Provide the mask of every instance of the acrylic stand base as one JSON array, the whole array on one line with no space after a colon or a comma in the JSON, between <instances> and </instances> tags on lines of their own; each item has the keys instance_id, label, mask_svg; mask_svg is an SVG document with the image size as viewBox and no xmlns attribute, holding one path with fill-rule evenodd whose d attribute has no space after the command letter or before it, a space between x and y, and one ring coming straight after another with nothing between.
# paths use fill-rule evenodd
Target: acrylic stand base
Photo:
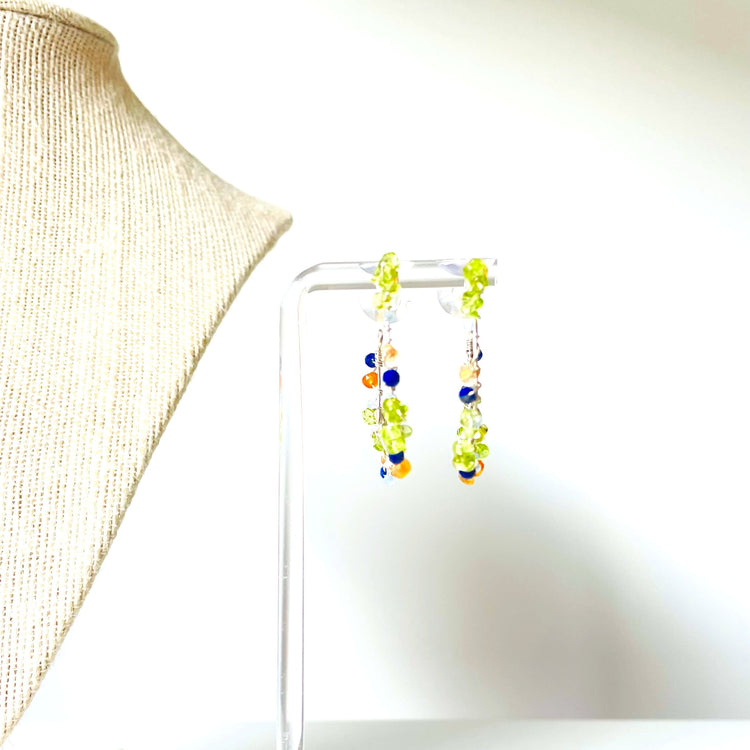
<instances>
[{"instance_id":1,"label":"acrylic stand base","mask_svg":"<svg viewBox=\"0 0 750 750\"><path fill-rule=\"evenodd\" d=\"M277 750L302 750L304 746L304 488L301 326L305 299L315 291L373 290L371 276L376 262L323 264L312 267L296 278L284 298L281 309L280 330L280 405L281 415L279 502L279 529L278 698ZM464 280L460 272L466 260L401 262L400 282L403 289L418 288L463 288ZM489 283L494 284L496 262L488 259Z\"/></svg>"}]
</instances>

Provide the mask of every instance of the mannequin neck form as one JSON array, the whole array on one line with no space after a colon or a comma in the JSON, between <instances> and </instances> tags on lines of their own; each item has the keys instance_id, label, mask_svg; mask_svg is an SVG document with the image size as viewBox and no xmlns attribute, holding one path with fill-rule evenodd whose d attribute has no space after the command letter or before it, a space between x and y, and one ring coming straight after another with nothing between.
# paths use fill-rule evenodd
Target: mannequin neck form
<instances>
[{"instance_id":1,"label":"mannequin neck form","mask_svg":"<svg viewBox=\"0 0 750 750\"><path fill-rule=\"evenodd\" d=\"M0 0L0 12L6 12L29 16L55 23L62 24L88 33L116 47L116 40L110 32L92 20L71 10L43 0Z\"/></svg>"},{"instance_id":2,"label":"mannequin neck form","mask_svg":"<svg viewBox=\"0 0 750 750\"><path fill-rule=\"evenodd\" d=\"M292 222L288 213L228 185L177 142L130 90L120 72L115 39L95 23L40 0L0 0L0 399L0 604L0 746L26 709L90 589L155 448L209 340L253 268Z\"/></svg>"},{"instance_id":3,"label":"mannequin neck form","mask_svg":"<svg viewBox=\"0 0 750 750\"><path fill-rule=\"evenodd\" d=\"M85 80L89 91L92 83L106 86L107 81L123 83L117 56L118 47L115 38L107 30L81 15L41 0L0 0L0 60L4 63L0 68L1 106L13 106L13 101L22 98L28 105L29 99L40 98L49 102L50 98L60 98L59 107L63 108L68 86ZM53 103L53 108L59 115L60 109ZM44 109L40 109L40 116L44 116Z\"/></svg>"}]
</instances>

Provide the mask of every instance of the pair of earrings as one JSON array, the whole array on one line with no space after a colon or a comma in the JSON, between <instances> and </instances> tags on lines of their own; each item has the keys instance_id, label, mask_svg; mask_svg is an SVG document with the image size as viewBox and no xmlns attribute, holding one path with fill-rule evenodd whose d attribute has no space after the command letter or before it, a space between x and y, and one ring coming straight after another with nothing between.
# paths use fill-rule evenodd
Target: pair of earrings
<instances>
[{"instance_id":1,"label":"pair of earrings","mask_svg":"<svg viewBox=\"0 0 750 750\"><path fill-rule=\"evenodd\" d=\"M406 457L406 439L412 435L412 429L406 422L408 408L395 394L400 381L397 360L398 354L392 343L391 323L394 322L400 288L398 273L399 261L394 252L383 255L372 276L376 289L372 302L379 328L376 349L365 356L365 364L371 370L361 378L364 386L375 391L377 395L362 413L363 420L373 428L372 434L373 446L381 455L380 476L387 482L406 477L411 471L411 463ZM488 429L479 410L480 398L479 363L483 355L479 345L478 321L480 308L483 304L482 294L488 283L488 268L480 258L474 258L462 268L465 281L460 307L462 316L472 321L466 344L466 360L459 370L460 388L458 394L462 407L456 441L453 445L453 465L462 484L473 485L484 469L484 460L490 453L484 441Z\"/></svg>"}]
</instances>

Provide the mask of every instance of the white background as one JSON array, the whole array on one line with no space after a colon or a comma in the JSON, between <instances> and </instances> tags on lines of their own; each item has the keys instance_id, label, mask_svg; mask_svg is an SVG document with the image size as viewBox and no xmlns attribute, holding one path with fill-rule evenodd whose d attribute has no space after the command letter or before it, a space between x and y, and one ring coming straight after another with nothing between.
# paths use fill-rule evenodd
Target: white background
<instances>
[{"instance_id":1,"label":"white background","mask_svg":"<svg viewBox=\"0 0 750 750\"><path fill-rule=\"evenodd\" d=\"M413 476L386 493L378 483L376 457L359 417L366 395L359 382L374 331L352 295L320 296L311 307L310 413L309 534L309 718L603 717L750 718L750 619L748 523L750 445L748 247L750 236L750 3L743 0L375 1L318 0L256 3L79 0L75 7L116 34L125 76L142 101L188 150L237 187L292 210L296 224L248 281L211 343L145 474L102 572L21 726L44 721L98 722L124 737L134 722L196 727L274 718L276 642L277 309L282 292L297 272L320 261L375 259L391 248L405 258L498 256L499 277L482 322L484 404L492 453L485 476L471 492L457 483L448 462L458 412L455 371L461 359L461 331L429 294L416 294L396 334L402 353L403 397L411 407Z\"/></svg>"}]
</instances>

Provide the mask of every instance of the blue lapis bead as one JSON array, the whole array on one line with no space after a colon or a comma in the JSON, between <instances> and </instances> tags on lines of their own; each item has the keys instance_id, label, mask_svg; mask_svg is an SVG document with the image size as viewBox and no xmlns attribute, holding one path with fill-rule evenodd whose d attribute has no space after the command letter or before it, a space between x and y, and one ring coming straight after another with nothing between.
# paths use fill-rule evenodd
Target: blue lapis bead
<instances>
[{"instance_id":1,"label":"blue lapis bead","mask_svg":"<svg viewBox=\"0 0 750 750\"><path fill-rule=\"evenodd\" d=\"M384 478L387 476L387 471L385 467L381 467L380 471L380 475L383 479Z\"/></svg>"},{"instance_id":2,"label":"blue lapis bead","mask_svg":"<svg viewBox=\"0 0 750 750\"><path fill-rule=\"evenodd\" d=\"M376 357L375 353L368 353L365 358L365 363L367 367L372 368L376 367Z\"/></svg>"},{"instance_id":3,"label":"blue lapis bead","mask_svg":"<svg viewBox=\"0 0 750 750\"><path fill-rule=\"evenodd\" d=\"M383 373L383 381L385 385L392 388L397 386L400 381L400 376L397 370L391 369L387 370Z\"/></svg>"},{"instance_id":4,"label":"blue lapis bead","mask_svg":"<svg viewBox=\"0 0 750 750\"><path fill-rule=\"evenodd\" d=\"M403 462L405 456L403 451L395 454L389 454L389 461L393 464L399 464Z\"/></svg>"},{"instance_id":5,"label":"blue lapis bead","mask_svg":"<svg viewBox=\"0 0 750 750\"><path fill-rule=\"evenodd\" d=\"M459 393L459 397L462 402L466 404L469 404L475 401L477 397L477 394L474 388L467 386L465 386L460 389Z\"/></svg>"},{"instance_id":6,"label":"blue lapis bead","mask_svg":"<svg viewBox=\"0 0 750 750\"><path fill-rule=\"evenodd\" d=\"M475 476L477 470L473 469L470 471L463 471L459 470L459 472L458 472L461 477L465 479L469 479Z\"/></svg>"},{"instance_id":7,"label":"blue lapis bead","mask_svg":"<svg viewBox=\"0 0 750 750\"><path fill-rule=\"evenodd\" d=\"M479 361L482 359L483 355L483 353L481 349L480 349L477 357L477 361Z\"/></svg>"}]
</instances>

